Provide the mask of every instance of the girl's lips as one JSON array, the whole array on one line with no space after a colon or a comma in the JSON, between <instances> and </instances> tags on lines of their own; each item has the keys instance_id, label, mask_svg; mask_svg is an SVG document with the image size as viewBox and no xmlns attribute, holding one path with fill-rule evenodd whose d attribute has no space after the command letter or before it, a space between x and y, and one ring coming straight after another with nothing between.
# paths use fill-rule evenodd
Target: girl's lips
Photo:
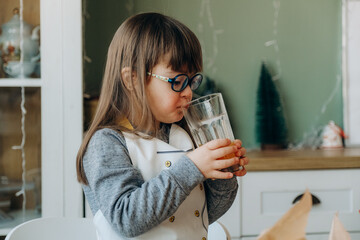
<instances>
[{"instance_id":1,"label":"girl's lips","mask_svg":"<svg viewBox=\"0 0 360 240\"><path fill-rule=\"evenodd\" d=\"M187 104L183 106L180 108L187 110L188 109L190 104Z\"/></svg>"}]
</instances>

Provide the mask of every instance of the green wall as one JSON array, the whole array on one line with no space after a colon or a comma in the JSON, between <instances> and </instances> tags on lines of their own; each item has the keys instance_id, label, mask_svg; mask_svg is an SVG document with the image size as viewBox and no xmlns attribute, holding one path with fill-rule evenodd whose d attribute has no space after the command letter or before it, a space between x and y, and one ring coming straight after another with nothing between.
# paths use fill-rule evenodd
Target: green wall
<instances>
[{"instance_id":1,"label":"green wall","mask_svg":"<svg viewBox=\"0 0 360 240\"><path fill-rule=\"evenodd\" d=\"M106 58L108 47L112 39L115 32L119 26L126 18L130 16L125 3L127 1L104 0L106 1L83 0L83 28L84 44L83 49L84 53L84 79L85 93L94 96L98 96L100 91L103 72L105 68Z\"/></svg>"},{"instance_id":2,"label":"green wall","mask_svg":"<svg viewBox=\"0 0 360 240\"><path fill-rule=\"evenodd\" d=\"M90 17L86 22L85 35L85 47L87 55L92 59L92 64L85 64L85 91L91 94L97 94L103 70L107 47L116 29L123 19L135 13L153 11L173 16L184 23L194 31L202 44L204 56L205 75L213 79L224 96L236 138L241 138L247 148L256 148L255 131L256 93L260 69L261 61L265 60L275 74L279 74L279 79L275 81L283 100L290 142L296 145L307 140L315 134L317 130L331 120L342 126L343 122L342 110L341 55L341 0L281 0L277 1L261 0L228 0L224 1L214 0L164 0L106 1L108 5L100 4L93 0L88 0L86 9ZM265 46L265 43L276 39L278 50L275 45Z\"/></svg>"}]
</instances>

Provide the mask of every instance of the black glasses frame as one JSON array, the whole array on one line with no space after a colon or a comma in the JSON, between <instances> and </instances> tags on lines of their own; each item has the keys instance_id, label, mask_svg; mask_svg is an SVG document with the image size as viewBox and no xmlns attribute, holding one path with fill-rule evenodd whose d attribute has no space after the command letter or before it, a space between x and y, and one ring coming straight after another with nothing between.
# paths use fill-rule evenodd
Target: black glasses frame
<instances>
[{"instance_id":1,"label":"black glasses frame","mask_svg":"<svg viewBox=\"0 0 360 240\"><path fill-rule=\"evenodd\" d=\"M189 85L191 89L192 90L196 90L200 85L203 79L203 75L201 73L197 73L190 78L187 74L181 74L177 75L173 78L170 78L147 72L148 75L164 81L171 83L171 87L173 91L177 92L181 92L182 91ZM186 77L184 81L184 82L179 90L176 90L174 85L175 85L177 79L182 76L184 76ZM199 81L198 79L198 85L196 86L192 85L194 79L199 76L201 77Z\"/></svg>"}]
</instances>

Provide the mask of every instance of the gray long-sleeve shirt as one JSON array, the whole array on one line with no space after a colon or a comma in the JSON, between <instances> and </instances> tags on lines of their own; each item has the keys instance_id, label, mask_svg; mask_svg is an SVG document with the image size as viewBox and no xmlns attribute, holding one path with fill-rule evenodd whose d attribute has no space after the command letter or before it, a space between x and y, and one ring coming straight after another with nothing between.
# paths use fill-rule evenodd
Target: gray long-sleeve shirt
<instances>
[{"instance_id":1,"label":"gray long-sleeve shirt","mask_svg":"<svg viewBox=\"0 0 360 240\"><path fill-rule=\"evenodd\" d=\"M209 224L215 221L229 209L235 198L238 186L235 177L227 180L206 180L199 170L189 158L184 155L170 168L159 173L157 177L144 181L140 171L132 165L124 136L116 131L104 128L98 131L92 136L83 159L84 168L89 185L83 185L83 189L91 209L94 214L100 209L115 231L126 237L135 237L148 231L172 215L194 188L203 181L206 195L209 220Z\"/></svg>"}]
</instances>

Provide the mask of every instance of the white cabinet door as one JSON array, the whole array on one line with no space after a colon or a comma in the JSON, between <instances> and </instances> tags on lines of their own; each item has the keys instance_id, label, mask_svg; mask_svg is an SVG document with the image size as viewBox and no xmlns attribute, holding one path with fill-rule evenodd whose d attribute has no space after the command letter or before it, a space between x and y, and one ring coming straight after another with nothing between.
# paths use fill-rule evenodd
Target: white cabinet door
<instances>
[{"instance_id":1,"label":"white cabinet door","mask_svg":"<svg viewBox=\"0 0 360 240\"><path fill-rule=\"evenodd\" d=\"M349 231L360 231L360 219L359 215L360 203L360 170L326 170L321 171L303 171L273 172L250 172L242 180L242 235L257 235L262 231L272 226L286 211L292 207L293 200L307 188L319 199L321 203L313 206L308 219L306 233L318 233L329 232L334 214L339 211L339 217L345 227Z\"/></svg>"},{"instance_id":2,"label":"white cabinet door","mask_svg":"<svg viewBox=\"0 0 360 240\"><path fill-rule=\"evenodd\" d=\"M42 109L42 190L43 216L82 216L82 195L80 186L76 179L75 165L77 150L80 145L82 138L82 27L82 7L80 0L54 0L50 1L41 1L40 18L41 23L42 85L42 97L41 101Z\"/></svg>"},{"instance_id":3,"label":"white cabinet door","mask_svg":"<svg viewBox=\"0 0 360 240\"><path fill-rule=\"evenodd\" d=\"M236 198L233 204L229 210L217 221L219 221L227 228L232 238L233 239L240 238L241 234L241 183L241 178L238 178L239 188Z\"/></svg>"}]
</instances>

